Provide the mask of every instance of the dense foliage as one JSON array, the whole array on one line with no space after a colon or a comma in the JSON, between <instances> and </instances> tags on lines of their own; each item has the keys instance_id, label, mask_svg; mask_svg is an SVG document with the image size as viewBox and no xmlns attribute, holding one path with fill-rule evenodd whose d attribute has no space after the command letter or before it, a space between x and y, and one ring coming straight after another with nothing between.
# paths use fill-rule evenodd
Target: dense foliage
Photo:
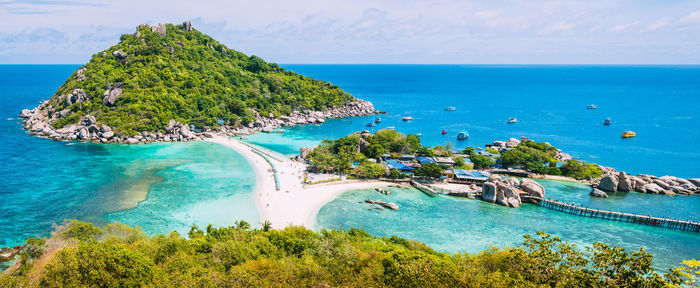
<instances>
[{"instance_id":1,"label":"dense foliage","mask_svg":"<svg viewBox=\"0 0 700 288\"><path fill-rule=\"evenodd\" d=\"M598 243L583 250L541 232L534 236L526 236L523 245L511 248L492 248L476 254L449 254L436 252L425 244L396 237L376 238L361 230L313 232L302 227L288 227L282 230L271 230L267 221L260 229L251 230L248 223L240 222L234 227L200 229L194 225L185 239L173 231L168 235L146 236L141 230L117 223L94 229L73 229L84 222L68 222L49 242L61 247L52 251L46 245L44 254L7 271L0 279L0 287L671 287L692 282L699 268L698 261L684 261L684 266L662 276L654 272L651 266L652 255L643 250L628 252L620 248Z\"/></svg>"},{"instance_id":2,"label":"dense foliage","mask_svg":"<svg viewBox=\"0 0 700 288\"><path fill-rule=\"evenodd\" d=\"M165 36L152 32L149 27L139 27L137 34L123 34L120 43L96 54L83 66L85 79L81 82L77 71L61 86L50 101L57 111L68 108L75 113L54 123L57 128L76 121L84 114L94 115L100 123L113 127L117 133L133 134L137 131L151 131L162 130L171 119L200 126L216 126L219 119L223 120L229 125L247 124L255 118L253 109L263 116L274 116L287 115L294 110L305 108L319 111L351 101L353 97L334 85L288 71L273 63L267 63L258 57L245 55L229 48L196 30L189 32L183 30L183 26L168 24ZM82 88L91 99L67 106L65 101L61 101L59 95L67 95L77 88ZM123 85L123 92L112 107L102 104L105 91L116 85ZM112 54L119 49L127 56L121 59Z\"/></svg>"},{"instance_id":3,"label":"dense foliage","mask_svg":"<svg viewBox=\"0 0 700 288\"><path fill-rule=\"evenodd\" d=\"M359 176L366 177L371 174L373 175L380 170L376 163L369 162L368 159L372 158L376 159L385 154L389 154L395 157L405 154L413 154L420 151L434 153L430 148L421 145L419 137L412 134L408 135L404 135L392 129L384 129L377 131L375 135L368 134L362 135L357 133L348 135L336 140L326 140L312 150L308 157L314 169L323 172L327 172L354 173ZM360 165L353 170L352 166L354 162L359 162ZM373 172L369 174L366 173L370 167Z\"/></svg>"},{"instance_id":4,"label":"dense foliage","mask_svg":"<svg viewBox=\"0 0 700 288\"><path fill-rule=\"evenodd\" d=\"M562 174L576 179L591 179L596 178L601 176L603 172L602 168L598 165L570 159L560 168Z\"/></svg>"},{"instance_id":5,"label":"dense foliage","mask_svg":"<svg viewBox=\"0 0 700 288\"><path fill-rule=\"evenodd\" d=\"M499 162L506 167L514 167L526 169L535 173L553 175L562 175L578 179L591 179L596 178L602 175L602 168L595 164L583 162L572 159L567 160L561 167L557 167L556 156L559 150L547 143L543 142L536 142L528 140L522 142L514 148L502 153Z\"/></svg>"},{"instance_id":6,"label":"dense foliage","mask_svg":"<svg viewBox=\"0 0 700 288\"><path fill-rule=\"evenodd\" d=\"M495 160L492 158L482 155L476 153L473 147L466 147L462 152L463 154L468 155L473 164L473 168L476 169L484 169L489 167L494 164L495 164Z\"/></svg>"}]
</instances>

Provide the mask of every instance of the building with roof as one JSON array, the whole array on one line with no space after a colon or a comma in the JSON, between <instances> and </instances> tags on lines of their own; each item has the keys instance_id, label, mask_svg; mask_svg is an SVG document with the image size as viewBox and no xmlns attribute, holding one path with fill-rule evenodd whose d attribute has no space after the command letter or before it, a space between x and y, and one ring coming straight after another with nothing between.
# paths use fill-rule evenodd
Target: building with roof
<instances>
[{"instance_id":1,"label":"building with roof","mask_svg":"<svg viewBox=\"0 0 700 288\"><path fill-rule=\"evenodd\" d=\"M491 174L487 172L483 171L468 170L462 169L453 169L454 177L455 180L468 181L482 182L486 182L489 178Z\"/></svg>"},{"instance_id":2,"label":"building with roof","mask_svg":"<svg viewBox=\"0 0 700 288\"><path fill-rule=\"evenodd\" d=\"M397 169L401 171L413 171L414 169L413 167L406 165L396 160L392 160L394 159L385 161L385 164L387 168L392 169Z\"/></svg>"},{"instance_id":3,"label":"building with roof","mask_svg":"<svg viewBox=\"0 0 700 288\"><path fill-rule=\"evenodd\" d=\"M433 157L434 161L438 164L443 165L447 165L445 166L452 167L455 163L455 161L451 158L453 157Z\"/></svg>"}]
</instances>

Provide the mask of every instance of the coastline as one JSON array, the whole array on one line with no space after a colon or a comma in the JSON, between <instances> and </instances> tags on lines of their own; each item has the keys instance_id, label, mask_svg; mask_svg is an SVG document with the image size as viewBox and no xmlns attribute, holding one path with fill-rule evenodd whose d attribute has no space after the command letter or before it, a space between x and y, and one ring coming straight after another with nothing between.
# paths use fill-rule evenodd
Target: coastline
<instances>
[{"instance_id":1,"label":"coastline","mask_svg":"<svg viewBox=\"0 0 700 288\"><path fill-rule=\"evenodd\" d=\"M347 191L388 186L392 183L378 181L364 181L354 180L311 185L302 184L305 165L282 157L276 157L270 160L274 163L277 172L280 189L277 190L271 166L263 157L253 151L250 147L237 140L218 136L206 140L233 149L249 162L256 175L256 182L254 191L257 207L262 219L271 222L273 228L280 229L290 225L303 226L311 229L315 228L317 214L323 206ZM260 151L272 154L268 149L254 147Z\"/></svg>"}]
</instances>

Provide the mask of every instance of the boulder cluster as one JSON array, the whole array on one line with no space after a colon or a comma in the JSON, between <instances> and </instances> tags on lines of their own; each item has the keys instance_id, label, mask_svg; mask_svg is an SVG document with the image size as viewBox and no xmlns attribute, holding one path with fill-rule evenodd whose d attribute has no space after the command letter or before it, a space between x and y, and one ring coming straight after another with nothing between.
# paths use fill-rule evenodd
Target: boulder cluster
<instances>
[{"instance_id":1,"label":"boulder cluster","mask_svg":"<svg viewBox=\"0 0 700 288\"><path fill-rule=\"evenodd\" d=\"M0 262L4 262L12 260L23 249L23 246L19 245L18 246L10 247L4 247L0 249Z\"/></svg>"},{"instance_id":2,"label":"boulder cluster","mask_svg":"<svg viewBox=\"0 0 700 288\"><path fill-rule=\"evenodd\" d=\"M700 179L685 179L672 176L665 176L659 177L651 175L639 174L636 176L632 176L623 171L619 172L612 168L607 167L603 167L604 173L597 183L593 183L594 190L591 195L595 192L599 197L607 197L607 195L602 196L601 192L615 192L619 191L624 192L635 191L644 193L674 195L680 194L685 195L700 194Z\"/></svg>"},{"instance_id":3,"label":"boulder cluster","mask_svg":"<svg viewBox=\"0 0 700 288\"><path fill-rule=\"evenodd\" d=\"M213 137L217 134L233 136L250 134L258 132L271 132L274 128L299 124L316 123L322 123L328 118L335 118L370 115L377 112L370 102L359 99L325 111L296 111L287 116L277 117L264 117L256 113L257 120L244 127L235 127L223 126L216 130L205 128L203 132L193 132L188 124L171 120L165 130L152 132L144 131L132 136L122 135L116 135L110 126L99 123L95 117L90 115L82 116L77 124L69 124L57 130L50 124L73 113L70 109L58 111L46 101L42 102L39 106L31 110L27 109L22 110L19 118L25 118L24 126L31 134L56 140L78 140L99 142L103 143L116 142L129 144L159 142L194 141ZM122 89L120 84L114 84L104 93L103 104L111 106L120 95ZM81 89L75 89L71 94L59 96L59 101L83 102L89 100L89 96Z\"/></svg>"},{"instance_id":4,"label":"boulder cluster","mask_svg":"<svg viewBox=\"0 0 700 288\"><path fill-rule=\"evenodd\" d=\"M482 199L487 202L496 203L505 206L518 208L522 203L523 196L526 196L530 199L544 199L545 189L537 182L524 178L519 181L514 178L503 178L496 175L492 175L487 182L482 185Z\"/></svg>"}]
</instances>

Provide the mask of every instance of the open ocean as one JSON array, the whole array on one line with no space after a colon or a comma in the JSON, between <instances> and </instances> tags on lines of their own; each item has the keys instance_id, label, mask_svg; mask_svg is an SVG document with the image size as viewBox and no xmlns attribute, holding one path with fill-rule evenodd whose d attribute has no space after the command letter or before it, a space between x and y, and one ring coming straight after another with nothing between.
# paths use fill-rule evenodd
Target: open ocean
<instances>
[{"instance_id":1,"label":"open ocean","mask_svg":"<svg viewBox=\"0 0 700 288\"><path fill-rule=\"evenodd\" d=\"M387 112L375 130L391 126L404 133L423 133L422 142L428 145L451 143L454 147L481 146L496 140L525 136L537 141L546 141L575 157L635 174L673 175L687 178L700 177L700 66L474 66L452 65L282 65L287 68L305 75L334 83L359 98L373 102L376 108ZM261 222L253 199L254 176L245 160L227 148L203 142L138 145L101 145L54 141L28 136L16 118L21 109L33 107L48 98L79 65L0 65L0 206L0 247L21 244L27 237L48 235L55 223L72 218L97 222L116 221L142 226L147 233L186 232L192 224L231 225L240 218L256 226ZM655 266L665 269L685 259L700 258L700 235L646 226L581 218L529 205L514 209L476 201L443 197L431 198L412 190L394 191L390 197L360 190L347 193L323 207L317 218L317 228L362 228L376 235L396 235L425 242L441 251L478 251L492 244L499 246L522 243L522 235L542 230L582 246L601 241L631 249L643 248L655 253ZM590 199L586 186L560 181L544 181L548 195L593 207L700 221L700 197L650 195L635 193L618 193L607 199ZM330 120L320 126L306 125L287 128L285 134L255 134L249 141L288 155L296 154L298 149L364 129L371 117ZM399 211L370 211L361 201L370 196L379 199L387 197L401 206ZM620 139L623 130L636 130L637 138ZM457 142L456 133L468 130L470 139ZM518 117L520 123L505 124L509 117ZM410 114L415 120L406 123L399 119ZM609 117L614 123L603 127L603 120ZM456 106L456 111L444 112L446 106ZM588 104L597 104L598 109L586 110ZM133 207L142 196L147 199Z\"/></svg>"}]
</instances>

